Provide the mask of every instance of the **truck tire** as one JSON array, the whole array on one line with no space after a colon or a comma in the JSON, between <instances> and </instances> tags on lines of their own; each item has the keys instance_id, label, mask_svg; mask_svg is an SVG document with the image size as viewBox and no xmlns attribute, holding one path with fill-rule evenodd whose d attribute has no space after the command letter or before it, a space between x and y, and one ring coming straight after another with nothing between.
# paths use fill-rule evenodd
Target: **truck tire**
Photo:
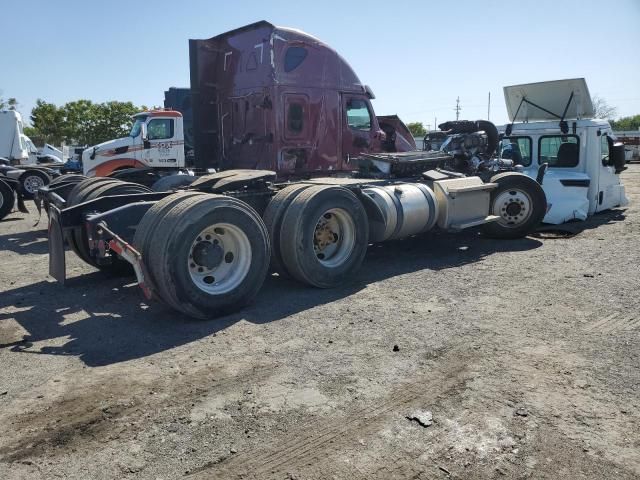
<instances>
[{"instance_id":1,"label":"truck tire","mask_svg":"<svg viewBox=\"0 0 640 480\"><path fill-rule=\"evenodd\" d=\"M33 169L29 169L18 178L20 182L24 199L30 200L34 198L35 194L39 188L49 184L51 182L51 178L43 171Z\"/></svg>"},{"instance_id":2,"label":"truck tire","mask_svg":"<svg viewBox=\"0 0 640 480\"><path fill-rule=\"evenodd\" d=\"M156 227L156 237L149 250L143 253L143 261L151 269L158 295L164 302L175 309L195 318L205 319L234 311L245 305L255 297L265 280L269 266L270 248L267 230L261 218L248 204L231 197L207 194L190 197L185 196L162 217Z\"/></svg>"},{"instance_id":3,"label":"truck tire","mask_svg":"<svg viewBox=\"0 0 640 480\"><path fill-rule=\"evenodd\" d=\"M485 224L481 227L481 231L488 237L502 239L510 239L521 238L532 232L542 221L546 213L547 205L545 193L542 188L536 181L525 175L514 172L506 172L493 176L490 181L499 185L491 193L490 214L501 216L501 220Z\"/></svg>"},{"instance_id":4,"label":"truck tire","mask_svg":"<svg viewBox=\"0 0 640 480\"><path fill-rule=\"evenodd\" d=\"M71 206L79 204L80 202L76 201L76 197L82 192L93 185L105 182L112 182L117 180L107 177L92 177L81 181L72 189L68 196L67 201L67 206Z\"/></svg>"},{"instance_id":5,"label":"truck tire","mask_svg":"<svg viewBox=\"0 0 640 480\"><path fill-rule=\"evenodd\" d=\"M117 183L118 181L104 177L94 177L82 181L73 187L66 200L66 207L72 207L84 202L87 195L91 193L94 190L107 183ZM77 237L81 237L84 228L78 227L65 232L65 239L70 247L80 258L94 266L98 266L92 260L91 258L84 258L82 251L76 241ZM80 230L80 233L76 233L76 230Z\"/></svg>"},{"instance_id":6,"label":"truck tire","mask_svg":"<svg viewBox=\"0 0 640 480\"><path fill-rule=\"evenodd\" d=\"M144 261L145 256L149 251L153 243L155 243L157 235L156 229L158 224L172 208L181 203L184 199L200 195L207 195L201 192L179 192L168 196L155 203L145 214L136 228L133 241L133 246L139 253L143 255L143 263L145 266L147 284L151 287L152 292L157 292L157 282L154 277L150 268Z\"/></svg>"},{"instance_id":7,"label":"truck tire","mask_svg":"<svg viewBox=\"0 0 640 480\"><path fill-rule=\"evenodd\" d=\"M85 176L78 174L64 174L52 180L49 184L50 188L51 187L58 185L62 183L78 183L89 178Z\"/></svg>"},{"instance_id":8,"label":"truck tire","mask_svg":"<svg viewBox=\"0 0 640 480\"><path fill-rule=\"evenodd\" d=\"M300 281L319 288L330 288L341 284L361 266L367 248L369 228L366 212L360 200L347 188L335 186L313 186L303 191L292 202L283 216L280 240L280 250L284 266L290 275Z\"/></svg>"},{"instance_id":9,"label":"truck tire","mask_svg":"<svg viewBox=\"0 0 640 480\"><path fill-rule=\"evenodd\" d=\"M12 210L14 206L15 202L15 194L14 189L0 178L0 220L4 219Z\"/></svg>"},{"instance_id":10,"label":"truck tire","mask_svg":"<svg viewBox=\"0 0 640 480\"><path fill-rule=\"evenodd\" d=\"M159 192L171 191L187 187L196 180L197 177L190 175L179 175L171 175L165 176L156 181L151 187L152 191Z\"/></svg>"},{"instance_id":11,"label":"truck tire","mask_svg":"<svg viewBox=\"0 0 640 480\"><path fill-rule=\"evenodd\" d=\"M49 184L50 188L59 186L64 183L69 185L73 184L77 184L88 178L84 175L74 174L64 174L60 176L53 179ZM62 190L55 192L60 196L66 201L69 196L71 190L67 189ZM49 216L49 202L46 197L41 199L44 209L45 213Z\"/></svg>"},{"instance_id":12,"label":"truck tire","mask_svg":"<svg viewBox=\"0 0 640 480\"><path fill-rule=\"evenodd\" d=\"M280 249L280 243L282 220L287 209L291 203L301 192L309 187L309 185L299 184L295 184L286 187L273 196L264 212L263 219L269 233L269 237L271 242L271 270L281 275L288 275L284 266Z\"/></svg>"},{"instance_id":13,"label":"truck tire","mask_svg":"<svg viewBox=\"0 0 640 480\"><path fill-rule=\"evenodd\" d=\"M78 204L101 197L111 195L119 195L141 193L147 193L151 191L148 188L137 184L113 180L108 182L94 182L77 195L74 201ZM99 264L95 259L91 257L86 229L82 227L76 227L70 233L69 244L76 254L87 263L101 270L117 273L130 273L129 263L116 258L112 264Z\"/></svg>"}]
</instances>

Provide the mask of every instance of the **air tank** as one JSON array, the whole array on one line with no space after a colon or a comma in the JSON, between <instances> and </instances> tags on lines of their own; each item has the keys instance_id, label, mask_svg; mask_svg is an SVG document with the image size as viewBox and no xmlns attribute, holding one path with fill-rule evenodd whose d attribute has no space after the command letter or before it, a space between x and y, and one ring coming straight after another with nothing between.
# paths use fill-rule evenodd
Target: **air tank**
<instances>
[{"instance_id":1,"label":"air tank","mask_svg":"<svg viewBox=\"0 0 640 480\"><path fill-rule=\"evenodd\" d=\"M437 201L434 192L424 184L416 183L404 183L395 185L370 187L363 189L364 204L369 218L370 232L369 239L373 242L378 242L406 237L428 231L436 224L438 213Z\"/></svg>"}]
</instances>

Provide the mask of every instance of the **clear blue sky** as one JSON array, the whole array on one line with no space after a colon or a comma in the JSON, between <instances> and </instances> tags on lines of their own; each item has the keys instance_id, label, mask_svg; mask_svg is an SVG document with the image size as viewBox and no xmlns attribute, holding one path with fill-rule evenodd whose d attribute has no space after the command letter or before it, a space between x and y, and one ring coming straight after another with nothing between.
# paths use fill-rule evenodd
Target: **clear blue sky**
<instances>
[{"instance_id":1,"label":"clear blue sky","mask_svg":"<svg viewBox=\"0 0 640 480\"><path fill-rule=\"evenodd\" d=\"M280 25L302 29L331 45L347 59L364 83L371 85L377 97L373 104L378 114L398 113L406 122L419 121L430 124L454 118L455 97L460 96L463 119L486 118L487 94L491 91L493 122L503 123L507 120L502 89L504 85L585 76L591 91L618 108L618 116L640 114L640 0L580 1L571 0L453 1L449 2L401 1L256 1L170 0L138 1L19 0L3 2L0 56L0 95L18 98L23 114L28 115L37 98L58 104L85 97L96 102L119 100L148 105L162 105L164 90L171 86L189 86L188 38L206 38L261 19Z\"/></svg>"}]
</instances>

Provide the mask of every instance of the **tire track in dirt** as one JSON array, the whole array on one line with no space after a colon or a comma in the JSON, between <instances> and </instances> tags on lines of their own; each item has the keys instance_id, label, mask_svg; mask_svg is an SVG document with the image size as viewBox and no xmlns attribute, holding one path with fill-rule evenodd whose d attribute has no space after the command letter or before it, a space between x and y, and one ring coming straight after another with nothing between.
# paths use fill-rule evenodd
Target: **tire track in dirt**
<instances>
[{"instance_id":1,"label":"tire track in dirt","mask_svg":"<svg viewBox=\"0 0 640 480\"><path fill-rule=\"evenodd\" d=\"M250 451L220 460L210 462L188 473L189 478L266 478L277 473L283 473L285 469L294 469L306 466L311 463L316 468L333 453L354 442L356 436L365 435L379 429L393 412L404 416L409 407L434 403L440 397L450 395L463 387L469 379L468 368L471 358L462 349L450 351L439 359L437 367L411 382L398 385L393 393L377 403L346 412L347 418L334 418L324 421L313 420L301 425L288 435L284 442L272 442L271 446L259 451Z\"/></svg>"},{"instance_id":2,"label":"tire track in dirt","mask_svg":"<svg viewBox=\"0 0 640 480\"><path fill-rule=\"evenodd\" d=\"M631 331L639 327L640 327L640 317L635 314L630 314L627 312L614 312L603 318L586 325L584 329L587 333L598 333L611 334L623 331Z\"/></svg>"}]
</instances>

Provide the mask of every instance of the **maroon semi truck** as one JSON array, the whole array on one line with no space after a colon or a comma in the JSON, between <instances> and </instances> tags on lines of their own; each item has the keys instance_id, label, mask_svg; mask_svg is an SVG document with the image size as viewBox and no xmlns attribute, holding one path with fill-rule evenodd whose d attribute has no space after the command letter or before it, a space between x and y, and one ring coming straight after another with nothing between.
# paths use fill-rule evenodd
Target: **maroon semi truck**
<instances>
[{"instance_id":1,"label":"maroon semi truck","mask_svg":"<svg viewBox=\"0 0 640 480\"><path fill-rule=\"evenodd\" d=\"M65 278L65 242L83 260L101 270L133 270L145 294L193 317L208 318L242 307L256 295L270 269L315 287L328 288L344 282L362 263L368 244L420 234L436 227L449 231L477 227L493 237L514 238L528 234L541 220L546 210L546 199L539 183L488 159L497 146L497 129L487 122L451 122L446 125L451 134L449 152L418 152L406 126L396 116L376 117L371 104L373 94L338 53L314 37L300 31L260 22L205 40L190 40L191 82L196 179L186 190L154 192L143 186L109 178L71 179L40 190L49 202L50 274L63 283ZM475 166L463 175L459 165ZM458 171L436 168L453 164Z\"/></svg>"},{"instance_id":2,"label":"maroon semi truck","mask_svg":"<svg viewBox=\"0 0 640 480\"><path fill-rule=\"evenodd\" d=\"M371 102L374 97L371 89L362 83L351 67L334 49L312 36L298 30L278 27L263 21L204 40L189 40L196 169L262 169L275 171L281 177L331 171L351 171L355 168L349 159L364 152L390 152L416 150L416 145L407 127L396 116L376 117Z\"/></svg>"}]
</instances>

